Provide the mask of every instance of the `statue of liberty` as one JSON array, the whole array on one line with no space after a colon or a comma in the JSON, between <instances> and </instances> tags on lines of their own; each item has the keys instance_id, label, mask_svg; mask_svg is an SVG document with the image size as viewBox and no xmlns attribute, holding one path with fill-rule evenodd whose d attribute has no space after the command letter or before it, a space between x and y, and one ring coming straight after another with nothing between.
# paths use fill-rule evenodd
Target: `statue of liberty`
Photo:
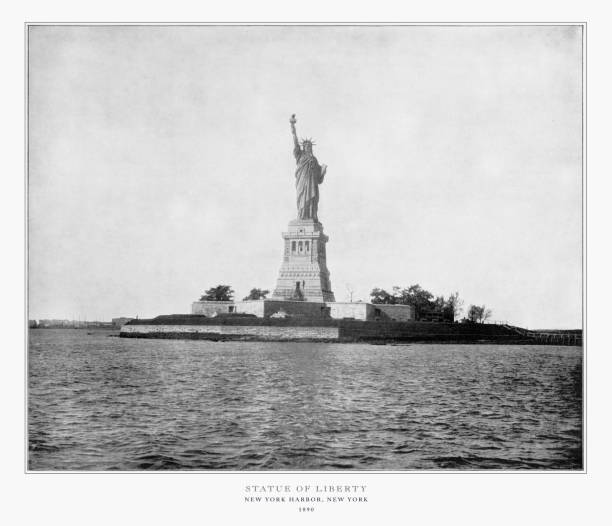
<instances>
[{"instance_id":1,"label":"statue of liberty","mask_svg":"<svg viewBox=\"0 0 612 526\"><path fill-rule=\"evenodd\" d=\"M295 124L296 122L295 114L290 118L291 129L294 141L294 155L296 159L297 166L295 174L296 184L298 219L302 220L311 219L318 223L317 211L318 211L319 192L318 185L322 183L328 167L324 164L320 166L312 151L313 141L310 139L304 139L300 147L296 132Z\"/></svg>"}]
</instances>

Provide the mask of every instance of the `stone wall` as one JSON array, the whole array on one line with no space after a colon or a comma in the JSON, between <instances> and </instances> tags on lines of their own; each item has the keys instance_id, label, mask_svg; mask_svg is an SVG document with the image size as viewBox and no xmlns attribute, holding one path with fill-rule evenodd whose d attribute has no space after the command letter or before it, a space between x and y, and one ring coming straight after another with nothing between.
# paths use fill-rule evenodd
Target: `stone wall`
<instances>
[{"instance_id":1,"label":"stone wall","mask_svg":"<svg viewBox=\"0 0 612 526\"><path fill-rule=\"evenodd\" d=\"M517 335L502 325L486 324L465 324L453 323L419 322L414 321L409 323L390 321L373 322L345 321L338 321L340 330L339 336L343 340L371 341L382 340L394 341L447 342L486 342L511 343L517 340Z\"/></svg>"},{"instance_id":2,"label":"stone wall","mask_svg":"<svg viewBox=\"0 0 612 526\"><path fill-rule=\"evenodd\" d=\"M157 335L192 336L199 334L203 335L237 337L250 337L254 339L273 340L292 340L296 339L319 340L338 340L339 327L320 327L316 326L308 327L289 326L237 325L124 325L121 330L121 335L126 337L135 336L153 336Z\"/></svg>"},{"instance_id":3,"label":"stone wall","mask_svg":"<svg viewBox=\"0 0 612 526\"><path fill-rule=\"evenodd\" d=\"M456 343L491 343L510 344L541 343L531 336L518 334L508 326L489 324L468 324L427 322L365 321L342 319L318 319L305 317L288 319L225 316L216 318L188 315L169 315L147 320L133 320L122 327L120 335L124 337L195 339L205 339L218 340L228 339L273 341L286 340L309 340L347 342L407 342Z\"/></svg>"}]
</instances>

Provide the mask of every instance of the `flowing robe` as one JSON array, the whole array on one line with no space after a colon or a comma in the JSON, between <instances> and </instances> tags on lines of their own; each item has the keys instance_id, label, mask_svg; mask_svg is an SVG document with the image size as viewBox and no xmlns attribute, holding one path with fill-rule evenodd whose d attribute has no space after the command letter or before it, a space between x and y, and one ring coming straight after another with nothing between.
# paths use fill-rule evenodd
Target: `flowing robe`
<instances>
[{"instance_id":1,"label":"flowing robe","mask_svg":"<svg viewBox=\"0 0 612 526\"><path fill-rule=\"evenodd\" d=\"M304 152L297 144L294 149L294 155L296 159L297 166L295 174L296 184L297 201L298 219L311 219L318 221L317 214L318 208L319 194L318 185L322 183L325 175L325 171L319 164L315 156L311 153Z\"/></svg>"}]
</instances>

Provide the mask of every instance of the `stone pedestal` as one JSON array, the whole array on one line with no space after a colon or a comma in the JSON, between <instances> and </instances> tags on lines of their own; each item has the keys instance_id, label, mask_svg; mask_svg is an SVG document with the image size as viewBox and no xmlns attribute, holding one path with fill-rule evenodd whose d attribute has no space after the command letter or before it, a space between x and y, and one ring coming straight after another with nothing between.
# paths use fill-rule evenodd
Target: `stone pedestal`
<instances>
[{"instance_id":1,"label":"stone pedestal","mask_svg":"<svg viewBox=\"0 0 612 526\"><path fill-rule=\"evenodd\" d=\"M326 261L326 245L328 238L323 232L322 224L313 220L294 220L289 223L288 231L282 234L284 241L284 250L283 261L272 299L317 302L334 302L335 300L331 287Z\"/></svg>"}]
</instances>

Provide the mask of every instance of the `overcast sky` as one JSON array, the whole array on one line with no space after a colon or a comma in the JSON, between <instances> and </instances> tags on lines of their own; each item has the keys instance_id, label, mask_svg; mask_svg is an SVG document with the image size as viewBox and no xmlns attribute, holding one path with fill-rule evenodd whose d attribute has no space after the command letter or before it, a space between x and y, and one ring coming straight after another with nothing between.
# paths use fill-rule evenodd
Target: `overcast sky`
<instances>
[{"instance_id":1,"label":"overcast sky","mask_svg":"<svg viewBox=\"0 0 612 526\"><path fill-rule=\"evenodd\" d=\"M321 191L319 217L330 239L326 251L336 300L347 300L347 288L354 289L354 299L367 300L372 287L418 284L439 295L458 291L466 303L487 304L495 319L533 328L576 328L581 326L581 27L54 27L29 28L29 318L108 318L185 313L204 290L219 283L231 284L241 299L253 286L273 290L282 258L282 232L296 215L290 115L296 112L298 135L315 137L315 156L329 167Z\"/></svg>"}]
</instances>

